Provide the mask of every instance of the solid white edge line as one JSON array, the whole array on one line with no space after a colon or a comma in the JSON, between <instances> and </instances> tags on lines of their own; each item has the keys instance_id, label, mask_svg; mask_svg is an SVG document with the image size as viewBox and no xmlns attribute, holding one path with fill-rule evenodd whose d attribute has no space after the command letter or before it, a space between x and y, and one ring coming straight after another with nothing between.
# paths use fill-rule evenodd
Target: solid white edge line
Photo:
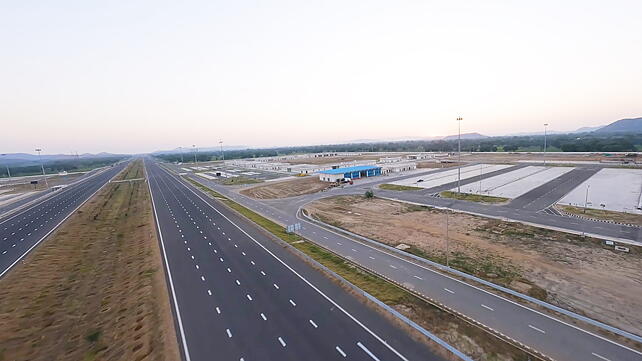
<instances>
[{"instance_id":1,"label":"solid white edge line","mask_svg":"<svg viewBox=\"0 0 642 361\"><path fill-rule=\"evenodd\" d=\"M511 300L499 295L473 285L464 281L452 277L448 275L403 258L392 253L386 252L375 247L358 241L348 237L329 229L327 229L306 219L300 218L298 215L302 207L299 207L296 218L310 225L315 226L324 231L329 232L374 250L384 255L390 256L420 268L452 280L465 286L470 287L494 297L515 305L519 307L535 313L572 328L622 348L642 356L642 352L636 350L628 347L579 327L566 322ZM399 200L389 199L390 200L399 202Z\"/></svg>"},{"instance_id":2,"label":"solid white edge line","mask_svg":"<svg viewBox=\"0 0 642 361\"><path fill-rule=\"evenodd\" d=\"M107 181L93 193L84 201L77 207L72 211L47 233L39 240L27 250L18 258L0 273L0 278L10 270L16 264L22 259L32 250L38 245L54 231L72 215L81 207L88 201L97 193L109 183L109 181ZM117 176L122 170L114 175L110 180Z\"/></svg>"},{"instance_id":3,"label":"solid white edge line","mask_svg":"<svg viewBox=\"0 0 642 361\"><path fill-rule=\"evenodd\" d=\"M177 299L171 273L163 240L162 233L158 219L155 203L151 188L151 180L148 175L147 170L146 163L144 159L143 161L145 175L147 180L148 188L152 202L152 206L154 211L155 220L157 227L161 244L163 254L164 262L167 273L175 308L176 315L178 323L182 341L184 354L187 361L191 361L188 348L181 317Z\"/></svg>"},{"instance_id":4,"label":"solid white edge line","mask_svg":"<svg viewBox=\"0 0 642 361\"><path fill-rule=\"evenodd\" d=\"M179 183L189 190L200 199L243 233L274 258L288 269L329 302L355 322L358 325L401 359L405 361L409 361L408 359L391 346L384 340L367 327L333 300L287 264L278 257L231 220L184 183L162 168L159 167L173 178Z\"/></svg>"}]
</instances>

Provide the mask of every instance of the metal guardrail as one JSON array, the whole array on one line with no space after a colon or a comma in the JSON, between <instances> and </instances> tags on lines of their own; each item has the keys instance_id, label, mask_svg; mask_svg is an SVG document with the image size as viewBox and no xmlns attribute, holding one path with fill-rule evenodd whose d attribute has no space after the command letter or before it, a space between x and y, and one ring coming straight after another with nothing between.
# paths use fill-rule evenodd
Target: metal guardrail
<instances>
[{"instance_id":1,"label":"metal guardrail","mask_svg":"<svg viewBox=\"0 0 642 361\"><path fill-rule=\"evenodd\" d=\"M426 263L443 271L449 272L454 274L490 287L544 307L611 332L638 342L642 343L642 337L598 321L551 304L521 293L454 269L415 255L395 248L349 231L336 227L315 219L302 212L300 208L299 213L312 222L324 227L346 234L396 253L416 260L420 262Z\"/></svg>"}]
</instances>

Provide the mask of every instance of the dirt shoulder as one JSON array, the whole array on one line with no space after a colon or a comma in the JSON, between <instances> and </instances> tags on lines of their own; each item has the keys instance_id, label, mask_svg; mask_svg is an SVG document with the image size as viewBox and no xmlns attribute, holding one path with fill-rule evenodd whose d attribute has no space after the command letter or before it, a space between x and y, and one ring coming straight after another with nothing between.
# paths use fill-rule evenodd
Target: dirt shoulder
<instances>
[{"instance_id":1,"label":"dirt shoulder","mask_svg":"<svg viewBox=\"0 0 642 361\"><path fill-rule=\"evenodd\" d=\"M255 187L244 189L239 193L253 198L262 199L271 199L284 198L319 192L330 187L330 183L319 180L317 176L310 176L279 182L271 182Z\"/></svg>"},{"instance_id":2,"label":"dirt shoulder","mask_svg":"<svg viewBox=\"0 0 642 361\"><path fill-rule=\"evenodd\" d=\"M62 226L0 281L0 360L176 360L180 359L158 243L156 237L149 193L145 181L108 184L80 209ZM124 174L142 174L142 161L135 161Z\"/></svg>"},{"instance_id":3,"label":"dirt shoulder","mask_svg":"<svg viewBox=\"0 0 642 361\"><path fill-rule=\"evenodd\" d=\"M642 315L639 311L642 307L642 252L634 248L630 254L613 251L603 247L598 240L517 224L457 213L449 213L450 265L463 271L505 286L548 302L631 332L639 334L639 326L642 322ZM443 211L380 199L367 200L362 197L344 196L323 199L305 207L313 216L325 222L380 241L393 246L403 243L411 247L407 251L437 262L445 263L445 215Z\"/></svg>"}]
</instances>

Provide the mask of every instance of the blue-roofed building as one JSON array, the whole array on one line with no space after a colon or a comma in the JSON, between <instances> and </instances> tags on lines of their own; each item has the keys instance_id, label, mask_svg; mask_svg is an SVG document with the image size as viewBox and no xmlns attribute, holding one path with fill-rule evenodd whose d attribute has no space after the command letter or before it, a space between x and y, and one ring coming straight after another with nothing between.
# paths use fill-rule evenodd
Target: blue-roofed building
<instances>
[{"instance_id":1,"label":"blue-roofed building","mask_svg":"<svg viewBox=\"0 0 642 361\"><path fill-rule=\"evenodd\" d=\"M368 177L377 176L381 175L381 167L376 165L362 165L360 166L356 166L332 169L327 170L319 172L319 179L323 181L332 182L337 182L343 179L347 178L353 180Z\"/></svg>"}]
</instances>

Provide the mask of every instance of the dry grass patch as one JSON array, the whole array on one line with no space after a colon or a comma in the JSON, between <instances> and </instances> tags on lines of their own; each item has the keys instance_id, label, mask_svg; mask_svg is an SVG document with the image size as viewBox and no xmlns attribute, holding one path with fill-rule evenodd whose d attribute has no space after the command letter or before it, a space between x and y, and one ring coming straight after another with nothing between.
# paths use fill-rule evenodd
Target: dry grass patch
<instances>
[{"instance_id":1,"label":"dry grass patch","mask_svg":"<svg viewBox=\"0 0 642 361\"><path fill-rule=\"evenodd\" d=\"M629 254L618 252L603 248L599 240L523 225L518 223L495 220L465 214L449 213L450 265L460 270L511 288L521 292L634 333L639 333L639 326L642 322L642 286L642 253L637 247ZM343 196L323 199L306 206L306 210L313 216L323 221L393 246L403 243L412 246L407 251L440 263L445 263L445 212L381 199L368 200L357 196Z\"/></svg>"},{"instance_id":2,"label":"dry grass patch","mask_svg":"<svg viewBox=\"0 0 642 361\"><path fill-rule=\"evenodd\" d=\"M642 227L642 215L619 212L603 210L589 208L583 209L585 208L563 205L557 205L556 207L565 212L578 215L585 217L604 220L608 220L623 223L634 224Z\"/></svg>"},{"instance_id":3,"label":"dry grass patch","mask_svg":"<svg viewBox=\"0 0 642 361\"><path fill-rule=\"evenodd\" d=\"M81 208L57 231L4 277L0 282L0 360L180 360L162 265L152 215L150 197L145 182L110 183ZM125 174L142 174L142 161L131 164Z\"/></svg>"},{"instance_id":4,"label":"dry grass patch","mask_svg":"<svg viewBox=\"0 0 642 361\"><path fill-rule=\"evenodd\" d=\"M445 191L440 193L440 197L449 198L474 202L492 204L496 204L505 203L510 200L507 198L491 196L474 194L466 193L459 193L451 191Z\"/></svg>"},{"instance_id":5,"label":"dry grass patch","mask_svg":"<svg viewBox=\"0 0 642 361\"><path fill-rule=\"evenodd\" d=\"M284 198L319 192L330 187L330 183L321 181L317 176L307 177L277 182L271 182L258 186L242 190L240 193L253 198L262 199L269 199Z\"/></svg>"}]
</instances>

